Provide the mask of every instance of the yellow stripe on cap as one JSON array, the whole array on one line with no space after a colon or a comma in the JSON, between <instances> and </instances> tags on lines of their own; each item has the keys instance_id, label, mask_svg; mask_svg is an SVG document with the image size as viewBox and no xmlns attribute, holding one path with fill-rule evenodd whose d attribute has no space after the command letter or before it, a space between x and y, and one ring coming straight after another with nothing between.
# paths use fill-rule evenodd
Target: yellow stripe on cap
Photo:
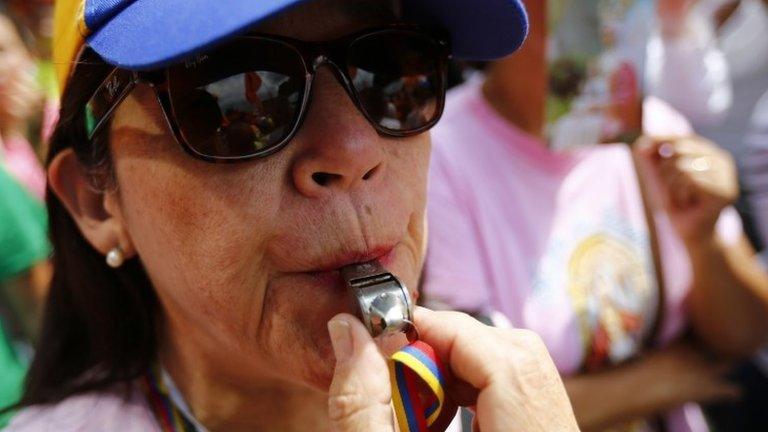
<instances>
[{"instance_id":1,"label":"yellow stripe on cap","mask_svg":"<svg viewBox=\"0 0 768 432\"><path fill-rule=\"evenodd\" d=\"M85 39L90 32L86 25L84 15L85 0L56 0L54 18L53 59L56 71L59 92L63 93L69 78L73 71L76 62L85 43Z\"/></svg>"}]
</instances>

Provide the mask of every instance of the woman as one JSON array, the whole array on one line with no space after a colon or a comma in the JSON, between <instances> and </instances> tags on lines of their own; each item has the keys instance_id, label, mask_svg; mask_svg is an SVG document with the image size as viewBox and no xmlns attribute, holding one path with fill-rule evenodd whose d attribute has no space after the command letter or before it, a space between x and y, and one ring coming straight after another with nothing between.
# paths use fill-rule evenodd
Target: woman
<instances>
[{"instance_id":1,"label":"woman","mask_svg":"<svg viewBox=\"0 0 768 432\"><path fill-rule=\"evenodd\" d=\"M430 147L427 129L437 121L444 94L441 69L447 53L442 37L400 21L401 4L384 1L230 1L224 9L219 2L181 0L158 2L59 2L57 61L66 80L61 113L48 165L55 274L43 331L22 401L26 408L14 421L9 430L169 430L174 420L185 430L393 430L387 367L364 326L349 314L355 311L337 272L342 266L378 259L409 285L416 286L423 257L425 186ZM527 332L497 332L463 316L418 310L415 319L421 335L449 365L458 379L448 389L450 404L477 405L483 430L574 430L576 426L558 377L539 342ZM525 33L524 9L514 1L486 3L497 12L484 33L473 33L471 22L487 15L473 12L476 2L455 2L449 7L409 1L402 12L425 22L447 22L456 55L498 57L516 48ZM83 27L78 10L89 30L88 46L73 71L65 70L78 51ZM137 74L111 65L151 72Z\"/></svg>"},{"instance_id":2,"label":"woman","mask_svg":"<svg viewBox=\"0 0 768 432\"><path fill-rule=\"evenodd\" d=\"M0 164L7 170L31 193L41 201L44 199L45 183L45 175L34 150L27 139L28 129L36 111L41 107L42 95L36 79L36 72L34 62L13 22L7 15L0 15L0 78L0 140Z\"/></svg>"},{"instance_id":3,"label":"woman","mask_svg":"<svg viewBox=\"0 0 768 432\"><path fill-rule=\"evenodd\" d=\"M32 288L45 285L37 282L40 272L50 253L47 237L45 209L42 204L28 193L22 185L0 165L0 248L0 406L5 406L15 403L21 395L22 385L26 370L25 363L19 355L19 342L25 341L34 333L40 300ZM0 427L5 426L10 419L10 415L0 415Z\"/></svg>"},{"instance_id":4,"label":"woman","mask_svg":"<svg viewBox=\"0 0 768 432\"><path fill-rule=\"evenodd\" d=\"M768 334L768 277L757 263L730 205L738 194L734 165L724 151L697 137L680 125L673 125L675 116L653 109L643 118L647 131L683 138L645 138L637 144L635 158L627 145L595 145L559 152L550 149L542 138L545 92L545 2L528 2L532 33L520 53L490 65L484 80L473 80L450 95L444 120L436 129L429 193L430 241L424 286L425 295L459 309L482 313L501 312L515 327L532 329L542 336L562 374L582 430L656 430L662 417L669 431L707 431L707 426L695 402L737 398L739 391L724 378L728 363L716 359L745 358L764 343ZM698 346L688 344L688 333L696 335Z\"/></svg>"}]
</instances>

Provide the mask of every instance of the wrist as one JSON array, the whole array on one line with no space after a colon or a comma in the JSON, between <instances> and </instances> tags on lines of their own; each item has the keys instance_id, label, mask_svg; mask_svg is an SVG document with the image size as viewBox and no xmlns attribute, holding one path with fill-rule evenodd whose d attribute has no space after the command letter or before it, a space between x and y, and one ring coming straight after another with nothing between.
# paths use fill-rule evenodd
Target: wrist
<instances>
[{"instance_id":1,"label":"wrist","mask_svg":"<svg viewBox=\"0 0 768 432\"><path fill-rule=\"evenodd\" d=\"M676 394L679 389L675 387L675 380L670 371L672 367L663 351L651 351L626 366L631 377L630 381L636 389L643 389L635 394L634 398L637 404L638 412L642 412L646 415L661 412L677 404Z\"/></svg>"},{"instance_id":2,"label":"wrist","mask_svg":"<svg viewBox=\"0 0 768 432\"><path fill-rule=\"evenodd\" d=\"M699 251L703 251L710 250L718 244L719 240L717 227L721 212L717 211L709 214L677 222L676 225L678 235L690 253L695 253Z\"/></svg>"},{"instance_id":3,"label":"wrist","mask_svg":"<svg viewBox=\"0 0 768 432\"><path fill-rule=\"evenodd\" d=\"M715 231L710 234L698 237L685 239L684 242L685 246L695 270L699 266L721 265L720 259L723 253L722 242Z\"/></svg>"}]
</instances>

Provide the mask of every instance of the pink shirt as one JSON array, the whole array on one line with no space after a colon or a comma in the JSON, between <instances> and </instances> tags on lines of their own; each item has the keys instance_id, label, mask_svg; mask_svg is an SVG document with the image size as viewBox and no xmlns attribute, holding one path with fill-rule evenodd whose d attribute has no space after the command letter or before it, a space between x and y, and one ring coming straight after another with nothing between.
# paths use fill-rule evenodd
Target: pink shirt
<instances>
[{"instance_id":1,"label":"pink shirt","mask_svg":"<svg viewBox=\"0 0 768 432\"><path fill-rule=\"evenodd\" d=\"M148 404L144 394L136 385L118 385L107 391L87 393L70 397L56 405L38 406L25 409L15 416L5 431L10 432L86 432L109 431L140 432L162 432Z\"/></svg>"},{"instance_id":2,"label":"pink shirt","mask_svg":"<svg viewBox=\"0 0 768 432\"><path fill-rule=\"evenodd\" d=\"M548 150L539 140L523 133L496 114L481 95L477 79L450 93L445 116L433 133L433 155L430 176L428 211L430 236L424 286L426 299L454 308L485 313L500 312L516 327L533 329L542 336L562 374L573 374L585 367L620 363L637 355L653 332L660 300L650 241L649 230L637 177L629 148L623 145L588 146L561 153ZM656 340L665 344L678 336L686 325L684 303L692 279L689 258L665 213L655 214L665 287L662 320ZM673 431L699 431L707 429L699 411L691 409L675 413L670 424ZM720 229L731 239L737 239L742 227L730 209L720 223ZM646 123L658 121L651 116Z\"/></svg>"},{"instance_id":3,"label":"pink shirt","mask_svg":"<svg viewBox=\"0 0 768 432\"><path fill-rule=\"evenodd\" d=\"M46 184L46 175L36 155L29 142L21 137L10 137L0 144L0 163L4 165L8 172L12 175L34 196L42 201L44 200Z\"/></svg>"}]
</instances>

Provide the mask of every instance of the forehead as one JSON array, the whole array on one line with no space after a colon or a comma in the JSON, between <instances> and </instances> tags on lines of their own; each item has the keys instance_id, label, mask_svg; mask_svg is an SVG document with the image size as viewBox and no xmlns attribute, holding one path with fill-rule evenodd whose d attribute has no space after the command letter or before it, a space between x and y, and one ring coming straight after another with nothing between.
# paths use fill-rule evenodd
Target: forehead
<instances>
[{"instance_id":1,"label":"forehead","mask_svg":"<svg viewBox=\"0 0 768 432\"><path fill-rule=\"evenodd\" d=\"M398 22L400 0L314 0L288 10L256 27L254 30L306 40L323 40L340 36L363 29L368 27Z\"/></svg>"}]
</instances>

